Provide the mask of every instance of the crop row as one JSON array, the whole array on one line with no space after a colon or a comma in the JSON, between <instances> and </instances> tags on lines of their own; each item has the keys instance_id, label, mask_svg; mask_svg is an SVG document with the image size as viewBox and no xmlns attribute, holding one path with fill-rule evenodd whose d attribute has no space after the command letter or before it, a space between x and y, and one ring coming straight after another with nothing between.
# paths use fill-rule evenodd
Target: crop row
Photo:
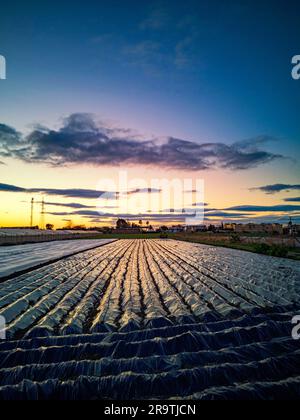
<instances>
[{"instance_id":1,"label":"crop row","mask_svg":"<svg viewBox=\"0 0 300 420\"><path fill-rule=\"evenodd\" d=\"M165 240L122 240L65 259L7 281L0 285L0 314L6 318L8 336L13 339L59 335L98 333L106 331L132 331L142 327L170 325L173 319L189 319L191 323L201 319L208 313L215 313L226 317L233 313L247 314L258 308L264 309L279 306L285 307L299 303L300 289L300 273L299 266L296 262L261 256L243 252Z\"/></svg>"},{"instance_id":2,"label":"crop row","mask_svg":"<svg viewBox=\"0 0 300 420\"><path fill-rule=\"evenodd\" d=\"M298 344L290 335L290 312L285 308L274 308L267 314L258 309L248 315L237 316L225 321L221 316L213 321L198 322L193 324L184 322L162 328L149 328L128 332L102 333L76 336L72 335L29 339L16 342L8 341L0 343L0 399L167 399L171 398L216 399L232 398L237 399L294 399L299 397L300 375L299 357L300 353Z\"/></svg>"}]
</instances>

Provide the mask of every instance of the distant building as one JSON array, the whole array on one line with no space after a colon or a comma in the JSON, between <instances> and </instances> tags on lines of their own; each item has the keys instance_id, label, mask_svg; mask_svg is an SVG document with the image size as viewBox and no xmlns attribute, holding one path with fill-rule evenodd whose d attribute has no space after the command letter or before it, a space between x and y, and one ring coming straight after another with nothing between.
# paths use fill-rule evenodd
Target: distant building
<instances>
[{"instance_id":1,"label":"distant building","mask_svg":"<svg viewBox=\"0 0 300 420\"><path fill-rule=\"evenodd\" d=\"M285 232L291 236L299 236L300 232L300 225L293 224L292 219L291 217L290 220L288 224L286 230L285 228Z\"/></svg>"},{"instance_id":2,"label":"distant building","mask_svg":"<svg viewBox=\"0 0 300 420\"><path fill-rule=\"evenodd\" d=\"M237 233L264 233L273 235L274 234L282 235L284 233L284 229L282 225L280 224L255 224L250 223L246 224L239 224L235 225L234 231Z\"/></svg>"},{"instance_id":3,"label":"distant building","mask_svg":"<svg viewBox=\"0 0 300 420\"><path fill-rule=\"evenodd\" d=\"M176 225L178 226L174 226L170 227L168 231L171 233L177 233L184 232L185 228L183 225Z\"/></svg>"},{"instance_id":4,"label":"distant building","mask_svg":"<svg viewBox=\"0 0 300 420\"><path fill-rule=\"evenodd\" d=\"M224 223L223 228L223 230L230 231L234 231L236 227L236 223Z\"/></svg>"},{"instance_id":5,"label":"distant building","mask_svg":"<svg viewBox=\"0 0 300 420\"><path fill-rule=\"evenodd\" d=\"M188 225L190 226L185 226L184 230L187 232L206 232L207 230L207 226L205 225Z\"/></svg>"}]
</instances>

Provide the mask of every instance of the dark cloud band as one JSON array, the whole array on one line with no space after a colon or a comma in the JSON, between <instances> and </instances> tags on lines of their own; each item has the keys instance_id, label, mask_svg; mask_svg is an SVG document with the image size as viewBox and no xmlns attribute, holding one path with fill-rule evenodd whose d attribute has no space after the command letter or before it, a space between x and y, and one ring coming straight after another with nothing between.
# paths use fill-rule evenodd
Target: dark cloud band
<instances>
[{"instance_id":1,"label":"dark cloud band","mask_svg":"<svg viewBox=\"0 0 300 420\"><path fill-rule=\"evenodd\" d=\"M265 144L274 139L267 136L263 136L236 143L230 145L222 143L198 143L170 137L163 141L159 139L145 140L134 135L125 129L113 129L102 124L97 123L91 114L73 114L66 118L62 127L58 130L51 130L44 127L38 127L28 135L24 137L14 129L3 124L0 125L0 156L17 158L30 163L44 163L52 165L84 164L97 165L151 165L188 170L203 170L219 168L224 168L234 170L246 170L284 157L262 149Z\"/></svg>"},{"instance_id":2,"label":"dark cloud band","mask_svg":"<svg viewBox=\"0 0 300 420\"><path fill-rule=\"evenodd\" d=\"M85 189L60 189L38 188L26 188L18 187L13 185L5 184L0 183L0 191L5 192L11 192L39 194L39 193L54 196L60 196L70 198L93 199L97 199L104 194L108 193L104 191L100 191Z\"/></svg>"},{"instance_id":3,"label":"dark cloud band","mask_svg":"<svg viewBox=\"0 0 300 420\"><path fill-rule=\"evenodd\" d=\"M298 205L286 205L282 204L284 205L264 206L259 206L251 205L239 206L231 207L224 210L231 211L238 211L253 212L257 213L262 212L289 212L300 211L300 206Z\"/></svg>"},{"instance_id":4,"label":"dark cloud band","mask_svg":"<svg viewBox=\"0 0 300 420\"><path fill-rule=\"evenodd\" d=\"M271 184L273 185L268 185L259 187L251 188L250 191L261 191L267 194L273 194L285 191L298 190L300 190L300 184Z\"/></svg>"}]
</instances>

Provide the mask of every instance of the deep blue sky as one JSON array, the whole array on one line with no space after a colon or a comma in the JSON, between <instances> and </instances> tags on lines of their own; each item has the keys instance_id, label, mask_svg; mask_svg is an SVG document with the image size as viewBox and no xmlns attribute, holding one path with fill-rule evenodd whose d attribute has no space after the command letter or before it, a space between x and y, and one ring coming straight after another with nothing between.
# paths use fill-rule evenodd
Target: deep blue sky
<instances>
[{"instance_id":1,"label":"deep blue sky","mask_svg":"<svg viewBox=\"0 0 300 420\"><path fill-rule=\"evenodd\" d=\"M284 148L292 148L299 138L300 83L291 79L291 56L300 53L300 1L201 1L197 0L169 1L102 0L98 1L26 1L12 1L1 6L0 27L0 53L6 56L8 64L8 81L1 85L1 114L5 120L19 126L39 120L54 122L59 115L77 111L91 111L147 133L177 136L197 141L235 141L261 134L269 134L284 140Z\"/></svg>"},{"instance_id":2,"label":"deep blue sky","mask_svg":"<svg viewBox=\"0 0 300 420\"><path fill-rule=\"evenodd\" d=\"M214 209L242 205L279 205L299 194L300 124L300 81L291 79L292 57L300 54L300 2L295 0L180 0L95 0L30 1L7 1L1 5L0 24L0 53L7 59L7 80L0 82L0 173L5 192L10 184L30 188L95 188L98 178L107 174L107 167L100 169L109 162L109 174L114 174L118 163L126 165L134 158L137 173L144 174L144 166L149 164L154 173L148 173L148 178L155 176L159 165L161 176L169 166L178 171L184 169L204 178L207 188L207 200ZM262 188L253 192L253 187L278 185L286 185L271 196ZM36 136L23 137L38 124L55 129L50 134L40 127ZM1 217L18 207L18 200L6 205L3 200ZM114 126L136 130L137 136L120 129L126 140L110 128ZM141 139L149 139L150 135L156 138L154 147L144 149ZM96 127L90 113L97 115L103 121ZM102 139L109 131L110 137L103 148ZM72 117L63 122L63 118L75 113ZM265 136L275 141L264 142ZM39 161L40 167L31 164Z\"/></svg>"}]
</instances>

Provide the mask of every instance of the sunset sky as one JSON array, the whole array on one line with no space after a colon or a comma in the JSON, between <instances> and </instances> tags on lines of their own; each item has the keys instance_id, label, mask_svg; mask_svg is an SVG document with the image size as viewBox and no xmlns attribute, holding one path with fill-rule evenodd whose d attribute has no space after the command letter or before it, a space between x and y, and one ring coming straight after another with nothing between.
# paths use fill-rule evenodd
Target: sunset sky
<instances>
[{"instance_id":1,"label":"sunset sky","mask_svg":"<svg viewBox=\"0 0 300 420\"><path fill-rule=\"evenodd\" d=\"M300 178L299 174L300 144L300 81L291 79L292 57L300 53L300 1L266 0L259 2L231 0L139 1L135 0L31 1L12 1L1 6L0 23L0 52L7 60L7 80L0 80L0 226L29 226L31 197L36 199L35 224L39 224L40 201L45 198L46 222L62 228L71 220L73 224L110 225L119 216L132 220L149 220L154 224L177 223L185 221L182 207L189 211L205 207L205 222L236 221L287 222L289 217L300 223ZM149 199L160 196L159 188L148 193L152 180L157 179L204 180L204 196L200 203L196 195L183 188L184 203L174 200L167 209L159 202L149 213ZM117 186L120 171L127 172L129 188L118 188L120 208L116 209L113 184L111 188L103 181L110 178ZM98 198L103 191L111 193L105 198Z\"/></svg>"}]
</instances>

